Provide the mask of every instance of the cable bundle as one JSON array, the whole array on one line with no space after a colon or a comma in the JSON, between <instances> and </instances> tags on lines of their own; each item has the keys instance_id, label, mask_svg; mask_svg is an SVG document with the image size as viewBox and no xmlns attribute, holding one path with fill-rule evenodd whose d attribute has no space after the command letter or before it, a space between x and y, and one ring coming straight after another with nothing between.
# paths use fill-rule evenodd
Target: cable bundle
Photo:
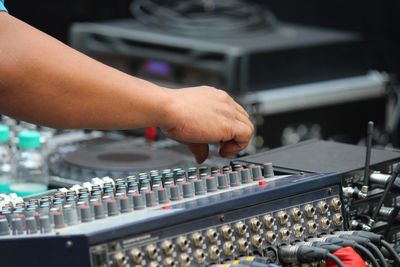
<instances>
[{"instance_id":1,"label":"cable bundle","mask_svg":"<svg viewBox=\"0 0 400 267\"><path fill-rule=\"evenodd\" d=\"M240 0L185 0L187 1L173 0L168 1L162 0L134 0L131 5L131 12L138 21L145 25L155 27L158 29L181 35L194 36L217 37L224 37L241 33L246 33L260 29L273 29L276 23L274 15L266 8Z\"/></svg>"}]
</instances>

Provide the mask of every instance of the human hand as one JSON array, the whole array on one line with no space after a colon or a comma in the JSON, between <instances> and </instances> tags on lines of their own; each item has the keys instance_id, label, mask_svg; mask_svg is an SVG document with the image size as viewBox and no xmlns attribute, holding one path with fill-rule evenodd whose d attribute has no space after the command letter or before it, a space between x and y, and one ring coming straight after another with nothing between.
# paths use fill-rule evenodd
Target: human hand
<instances>
[{"instance_id":1,"label":"human hand","mask_svg":"<svg viewBox=\"0 0 400 267\"><path fill-rule=\"evenodd\" d=\"M163 121L159 124L167 136L180 142L187 144L189 148L195 156L198 163L202 162L207 158L209 149L208 143L219 143L220 147L219 154L224 157L230 156L236 154L247 146L254 130L253 126L246 111L237 103L224 91L205 86L198 87L186 88L175 90L169 90L169 96L168 111Z\"/></svg>"}]
</instances>

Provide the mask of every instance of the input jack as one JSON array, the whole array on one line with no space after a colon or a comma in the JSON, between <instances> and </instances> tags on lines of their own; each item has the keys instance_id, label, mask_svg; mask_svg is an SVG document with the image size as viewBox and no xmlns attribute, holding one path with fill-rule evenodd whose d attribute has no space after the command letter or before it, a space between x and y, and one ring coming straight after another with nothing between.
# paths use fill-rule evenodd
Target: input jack
<instances>
[{"instance_id":1,"label":"input jack","mask_svg":"<svg viewBox=\"0 0 400 267\"><path fill-rule=\"evenodd\" d=\"M206 256L203 250L200 249L196 249L194 252L194 259L197 264L203 264L205 262Z\"/></svg>"},{"instance_id":2,"label":"input jack","mask_svg":"<svg viewBox=\"0 0 400 267\"><path fill-rule=\"evenodd\" d=\"M259 235L253 235L251 238L251 242L254 247L259 248L262 244L263 240L262 239Z\"/></svg>"},{"instance_id":3,"label":"input jack","mask_svg":"<svg viewBox=\"0 0 400 267\"><path fill-rule=\"evenodd\" d=\"M316 225L315 221L311 220L312 221L308 221L307 224L307 230L309 234L314 234L316 232L317 228L317 223Z\"/></svg>"},{"instance_id":4,"label":"input jack","mask_svg":"<svg viewBox=\"0 0 400 267\"><path fill-rule=\"evenodd\" d=\"M192 234L192 240L195 247L201 247L201 246L203 243L204 239L202 235L198 232Z\"/></svg>"},{"instance_id":5,"label":"input jack","mask_svg":"<svg viewBox=\"0 0 400 267\"><path fill-rule=\"evenodd\" d=\"M153 244L151 244L146 247L146 251L149 259L151 260L155 260L156 259L158 255L158 251L157 247Z\"/></svg>"},{"instance_id":6,"label":"input jack","mask_svg":"<svg viewBox=\"0 0 400 267\"><path fill-rule=\"evenodd\" d=\"M326 214L328 212L329 206L325 201L320 201L319 203L318 201L317 208L319 213L322 214Z\"/></svg>"},{"instance_id":7,"label":"input jack","mask_svg":"<svg viewBox=\"0 0 400 267\"><path fill-rule=\"evenodd\" d=\"M313 205L309 204L307 204L304 206L304 210L305 212L307 217L309 218L313 218L315 214L315 207L314 209Z\"/></svg>"},{"instance_id":8,"label":"input jack","mask_svg":"<svg viewBox=\"0 0 400 267\"><path fill-rule=\"evenodd\" d=\"M247 252L249 244L248 243L244 238L240 238L237 242L238 248L240 252Z\"/></svg>"},{"instance_id":9,"label":"input jack","mask_svg":"<svg viewBox=\"0 0 400 267\"><path fill-rule=\"evenodd\" d=\"M186 267L190 266L191 261L189 255L185 253L181 254L179 258L180 266L181 267Z\"/></svg>"},{"instance_id":10,"label":"input jack","mask_svg":"<svg viewBox=\"0 0 400 267\"><path fill-rule=\"evenodd\" d=\"M287 241L289 239L290 235L290 231L286 228L282 228L279 230L279 234L282 241Z\"/></svg>"},{"instance_id":11,"label":"input jack","mask_svg":"<svg viewBox=\"0 0 400 267\"><path fill-rule=\"evenodd\" d=\"M168 257L166 258L165 258L163 266L170 267L175 267L176 265L176 264L173 258L169 257Z\"/></svg>"},{"instance_id":12,"label":"input jack","mask_svg":"<svg viewBox=\"0 0 400 267\"><path fill-rule=\"evenodd\" d=\"M277 237L275 233L272 231L267 231L265 234L265 239L266 239L268 243L273 244L275 243Z\"/></svg>"},{"instance_id":13,"label":"input jack","mask_svg":"<svg viewBox=\"0 0 400 267\"><path fill-rule=\"evenodd\" d=\"M233 242L225 242L223 246L223 251L225 255L230 256L234 253L234 247L232 243Z\"/></svg>"},{"instance_id":14,"label":"input jack","mask_svg":"<svg viewBox=\"0 0 400 267\"><path fill-rule=\"evenodd\" d=\"M297 221L296 222L300 220L302 215L302 213L300 209L298 208L294 208L291 210L291 214L293 221Z\"/></svg>"},{"instance_id":15,"label":"input jack","mask_svg":"<svg viewBox=\"0 0 400 267\"><path fill-rule=\"evenodd\" d=\"M265 228L269 229L273 227L275 222L275 221L274 217L270 214L266 214L263 218L263 223L265 227Z\"/></svg>"},{"instance_id":16,"label":"input jack","mask_svg":"<svg viewBox=\"0 0 400 267\"><path fill-rule=\"evenodd\" d=\"M233 232L230 226L226 225L223 225L221 228L221 232L224 239L226 240L230 240L232 236Z\"/></svg>"},{"instance_id":17,"label":"input jack","mask_svg":"<svg viewBox=\"0 0 400 267\"><path fill-rule=\"evenodd\" d=\"M328 218L326 217L322 217L320 220L320 224L321 228L325 230L329 228L330 224L330 222Z\"/></svg>"},{"instance_id":18,"label":"input jack","mask_svg":"<svg viewBox=\"0 0 400 267\"><path fill-rule=\"evenodd\" d=\"M117 267L125 267L128 261L127 262L127 258L123 252L117 252L114 256L114 260Z\"/></svg>"},{"instance_id":19,"label":"input jack","mask_svg":"<svg viewBox=\"0 0 400 267\"><path fill-rule=\"evenodd\" d=\"M288 214L284 211L280 211L279 213L278 211L277 217L278 215L279 222L282 226L283 225L287 223L289 218Z\"/></svg>"},{"instance_id":20,"label":"input jack","mask_svg":"<svg viewBox=\"0 0 400 267\"><path fill-rule=\"evenodd\" d=\"M343 218L341 214L337 213L333 215L333 224L336 226L341 226L343 223Z\"/></svg>"},{"instance_id":21,"label":"input jack","mask_svg":"<svg viewBox=\"0 0 400 267\"><path fill-rule=\"evenodd\" d=\"M293 230L294 236L298 238L302 236L304 232L304 230L301 224L296 224L293 226Z\"/></svg>"},{"instance_id":22,"label":"input jack","mask_svg":"<svg viewBox=\"0 0 400 267\"><path fill-rule=\"evenodd\" d=\"M209 256L211 260L217 260L219 258L220 252L220 251L216 245L212 245L209 249Z\"/></svg>"},{"instance_id":23,"label":"input jack","mask_svg":"<svg viewBox=\"0 0 400 267\"><path fill-rule=\"evenodd\" d=\"M249 220L250 227L253 232L258 232L260 230L261 226L261 222L256 218L253 218Z\"/></svg>"},{"instance_id":24,"label":"input jack","mask_svg":"<svg viewBox=\"0 0 400 267\"><path fill-rule=\"evenodd\" d=\"M334 211L339 211L341 208L342 204L339 198L333 198L331 201L331 205Z\"/></svg>"},{"instance_id":25,"label":"input jack","mask_svg":"<svg viewBox=\"0 0 400 267\"><path fill-rule=\"evenodd\" d=\"M214 243L217 242L219 234L218 233L216 230L217 229L212 228L212 229L207 230L206 234L207 238L210 243Z\"/></svg>"},{"instance_id":26,"label":"input jack","mask_svg":"<svg viewBox=\"0 0 400 267\"><path fill-rule=\"evenodd\" d=\"M143 260L143 256L142 252L138 249L137 248L133 248L130 252L130 255L132 259L135 264L141 264L142 260Z\"/></svg>"},{"instance_id":27,"label":"input jack","mask_svg":"<svg viewBox=\"0 0 400 267\"><path fill-rule=\"evenodd\" d=\"M165 255L168 256L172 255L174 248L174 247L173 243L169 240L166 240L162 242L161 247Z\"/></svg>"},{"instance_id":28,"label":"input jack","mask_svg":"<svg viewBox=\"0 0 400 267\"><path fill-rule=\"evenodd\" d=\"M242 221L240 221L236 223L235 226L235 230L237 234L241 236L244 235L245 231L246 233L247 227Z\"/></svg>"},{"instance_id":29,"label":"input jack","mask_svg":"<svg viewBox=\"0 0 400 267\"><path fill-rule=\"evenodd\" d=\"M179 236L181 237L178 237L176 241L181 251L186 251L189 247L189 243L188 239L184 236Z\"/></svg>"}]
</instances>

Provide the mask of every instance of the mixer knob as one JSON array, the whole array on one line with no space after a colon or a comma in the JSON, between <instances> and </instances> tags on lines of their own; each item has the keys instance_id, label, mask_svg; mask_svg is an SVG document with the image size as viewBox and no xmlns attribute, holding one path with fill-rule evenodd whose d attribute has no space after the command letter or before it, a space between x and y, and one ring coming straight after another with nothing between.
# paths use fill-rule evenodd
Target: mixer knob
<instances>
[{"instance_id":1,"label":"mixer knob","mask_svg":"<svg viewBox=\"0 0 400 267\"><path fill-rule=\"evenodd\" d=\"M170 198L172 201L176 201L180 200L180 191L178 187L178 186L175 185L171 185L170 187L170 191L171 195Z\"/></svg>"},{"instance_id":2,"label":"mixer knob","mask_svg":"<svg viewBox=\"0 0 400 267\"><path fill-rule=\"evenodd\" d=\"M220 190L228 188L228 184L226 175L222 174L218 174L217 178L218 180L218 189L220 189Z\"/></svg>"},{"instance_id":3,"label":"mixer knob","mask_svg":"<svg viewBox=\"0 0 400 267\"><path fill-rule=\"evenodd\" d=\"M184 182L186 183L183 183L183 197L186 198L190 198L194 196L194 192L193 190L192 183L188 182Z\"/></svg>"},{"instance_id":4,"label":"mixer knob","mask_svg":"<svg viewBox=\"0 0 400 267\"><path fill-rule=\"evenodd\" d=\"M208 176L206 179L207 192L216 192L218 189L217 185L217 181L215 177L213 176Z\"/></svg>"},{"instance_id":5,"label":"mixer knob","mask_svg":"<svg viewBox=\"0 0 400 267\"><path fill-rule=\"evenodd\" d=\"M108 200L107 201L107 206L108 216L114 216L119 215L119 211L117 203L115 199L110 199Z\"/></svg>"},{"instance_id":6,"label":"mixer knob","mask_svg":"<svg viewBox=\"0 0 400 267\"><path fill-rule=\"evenodd\" d=\"M275 176L274 174L273 165L272 163L266 163L263 165L264 169L264 178L271 178Z\"/></svg>"},{"instance_id":7,"label":"mixer knob","mask_svg":"<svg viewBox=\"0 0 400 267\"><path fill-rule=\"evenodd\" d=\"M28 217L27 219L26 217L26 222L27 234L36 234L38 230L37 227L37 223L35 218L33 217ZM0 223L0 229L1 227L1 221ZM0 231L0 235L2 235L1 233L1 229Z\"/></svg>"},{"instance_id":8,"label":"mixer knob","mask_svg":"<svg viewBox=\"0 0 400 267\"><path fill-rule=\"evenodd\" d=\"M133 204L134 210L141 210L145 208L145 206L143 198L141 194L134 194L133 197Z\"/></svg>"},{"instance_id":9,"label":"mixer knob","mask_svg":"<svg viewBox=\"0 0 400 267\"><path fill-rule=\"evenodd\" d=\"M54 212L53 213L54 228L58 229L63 228L65 227L64 218L64 216L62 212L58 211Z\"/></svg>"},{"instance_id":10,"label":"mixer knob","mask_svg":"<svg viewBox=\"0 0 400 267\"><path fill-rule=\"evenodd\" d=\"M166 188L159 188L157 191L159 204L165 204L169 203L169 201L166 190L164 189Z\"/></svg>"},{"instance_id":11,"label":"mixer knob","mask_svg":"<svg viewBox=\"0 0 400 267\"><path fill-rule=\"evenodd\" d=\"M263 179L262 173L261 166L255 165L257 166L252 166L251 168L253 179L254 181L258 181Z\"/></svg>"},{"instance_id":12,"label":"mixer knob","mask_svg":"<svg viewBox=\"0 0 400 267\"><path fill-rule=\"evenodd\" d=\"M146 193L145 191L146 206L149 207L153 207L157 205L156 199L155 196L155 192L153 191L147 191Z\"/></svg>"},{"instance_id":13,"label":"mixer knob","mask_svg":"<svg viewBox=\"0 0 400 267\"><path fill-rule=\"evenodd\" d=\"M205 193L204 184L202 180L195 180L194 183L195 191L195 195L204 195Z\"/></svg>"},{"instance_id":14,"label":"mixer knob","mask_svg":"<svg viewBox=\"0 0 400 267\"><path fill-rule=\"evenodd\" d=\"M244 184L250 183L252 182L250 170L247 168L243 168L240 170L241 178L241 183Z\"/></svg>"},{"instance_id":15,"label":"mixer knob","mask_svg":"<svg viewBox=\"0 0 400 267\"><path fill-rule=\"evenodd\" d=\"M41 228L41 233L50 233L52 231L52 227L50 221L50 219L48 215L43 215L42 217L41 215L39 219Z\"/></svg>"},{"instance_id":16,"label":"mixer knob","mask_svg":"<svg viewBox=\"0 0 400 267\"><path fill-rule=\"evenodd\" d=\"M96 202L93 207L94 207L94 212L95 218L96 220L105 218L105 212L104 207L102 202Z\"/></svg>"},{"instance_id":17,"label":"mixer knob","mask_svg":"<svg viewBox=\"0 0 400 267\"><path fill-rule=\"evenodd\" d=\"M230 186L233 187L238 186L240 185L239 174L237 171L233 171L229 173L229 178Z\"/></svg>"},{"instance_id":18,"label":"mixer knob","mask_svg":"<svg viewBox=\"0 0 400 267\"><path fill-rule=\"evenodd\" d=\"M83 223L92 221L92 216L90 208L90 206L86 205L82 205L80 208L81 220Z\"/></svg>"},{"instance_id":19,"label":"mixer knob","mask_svg":"<svg viewBox=\"0 0 400 267\"><path fill-rule=\"evenodd\" d=\"M121 196L119 200L120 202L120 207L121 213L127 213L132 211L132 206L130 201L128 197L126 196Z\"/></svg>"}]
</instances>

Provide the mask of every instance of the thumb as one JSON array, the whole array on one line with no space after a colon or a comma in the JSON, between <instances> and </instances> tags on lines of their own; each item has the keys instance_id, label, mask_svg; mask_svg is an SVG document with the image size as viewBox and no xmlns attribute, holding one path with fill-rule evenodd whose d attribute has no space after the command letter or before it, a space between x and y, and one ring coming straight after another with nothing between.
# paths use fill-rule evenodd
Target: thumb
<instances>
[{"instance_id":1,"label":"thumb","mask_svg":"<svg viewBox=\"0 0 400 267\"><path fill-rule=\"evenodd\" d=\"M197 163L199 163L199 164L203 162L207 159L209 150L208 144L202 144L188 143L187 145L189 149L195 156Z\"/></svg>"}]
</instances>

